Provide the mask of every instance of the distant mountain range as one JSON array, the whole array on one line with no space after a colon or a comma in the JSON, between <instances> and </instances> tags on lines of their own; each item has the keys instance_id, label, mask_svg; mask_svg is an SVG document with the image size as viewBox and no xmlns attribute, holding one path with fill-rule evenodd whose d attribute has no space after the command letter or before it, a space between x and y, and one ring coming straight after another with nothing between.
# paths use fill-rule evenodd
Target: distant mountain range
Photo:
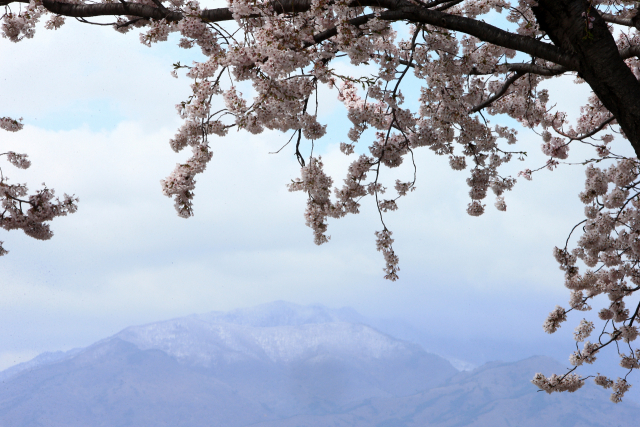
<instances>
[{"instance_id":1,"label":"distant mountain range","mask_svg":"<svg viewBox=\"0 0 640 427\"><path fill-rule=\"evenodd\" d=\"M459 372L446 359L426 352L417 345L391 337L370 326L366 319L351 309L332 310L321 306L303 306L278 301L249 309L195 315L126 329L115 335L83 349L41 355L31 361L0 372L0 427L184 426L275 427L375 426L380 427L429 426L627 426L636 425L640 416L640 407L628 402L617 405L610 403L606 392L589 385L572 395L548 395L540 392L529 382L535 372L562 372L565 368L550 358L536 357L514 363L488 364L469 372Z\"/></svg>"}]
</instances>

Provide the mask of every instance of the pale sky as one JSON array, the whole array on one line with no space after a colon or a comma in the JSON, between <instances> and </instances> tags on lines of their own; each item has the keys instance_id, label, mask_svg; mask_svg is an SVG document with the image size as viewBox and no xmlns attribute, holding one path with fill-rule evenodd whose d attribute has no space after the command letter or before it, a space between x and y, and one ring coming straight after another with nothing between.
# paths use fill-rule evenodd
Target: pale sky
<instances>
[{"instance_id":1,"label":"pale sky","mask_svg":"<svg viewBox=\"0 0 640 427\"><path fill-rule=\"evenodd\" d=\"M181 123L173 105L189 97L189 79L170 77L173 62L190 63L201 54L175 48L175 40L148 48L139 43L137 34L120 35L109 28L81 25L71 21L55 33L39 28L35 38L15 44L0 38L0 116L24 117L25 130L14 134L0 133L0 151L28 152L33 167L23 172L2 161L2 170L14 182L27 182L33 191L41 184L80 197L79 212L51 223L55 236L49 242L35 241L16 231L0 231L0 239L11 253L0 259L0 370L41 353L89 345L128 326L213 310L225 310L278 300L305 304L318 303L333 307L349 306L370 317L399 317L434 336L433 350L477 364L493 359L514 360L537 354L549 354L564 362L573 348L570 336L581 317L572 316L557 337L545 335L542 322L556 304L566 305L568 294L552 254L553 247L562 245L572 226L582 219L583 207L576 196L585 183L582 168L568 167L535 175L532 182L521 180L506 198L508 209L505 213L493 209L493 196L488 197L486 214L476 219L465 214L468 200L467 172L450 171L447 158L437 158L429 149L417 150L418 189L400 202L400 210L386 215L400 260L400 281L392 283L382 279L383 257L375 250L374 231L381 229L371 198L363 202L363 214L329 222L330 244L314 246L311 230L304 225L305 195L287 192L286 184L300 172L291 150L272 155L289 137L272 131L256 136L232 131L226 138L211 138L214 157L196 188L195 217L186 220L176 216L171 200L162 195L159 183L187 153L175 154L167 143ZM342 182L349 160L336 149L348 130L344 109L328 95L322 97L320 120L330 124L330 133L316 144L336 182ZM588 93L569 79L551 84L552 99L573 112ZM528 160L511 165L512 173L544 164L538 136L521 129L517 148L530 152ZM389 183L396 180L395 171L385 171Z\"/></svg>"}]
</instances>

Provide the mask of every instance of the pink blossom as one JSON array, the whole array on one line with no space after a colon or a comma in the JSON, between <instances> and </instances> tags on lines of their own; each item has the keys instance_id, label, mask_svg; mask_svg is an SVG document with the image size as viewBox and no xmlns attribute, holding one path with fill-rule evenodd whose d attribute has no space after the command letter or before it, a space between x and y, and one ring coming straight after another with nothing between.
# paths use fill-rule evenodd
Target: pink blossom
<instances>
[{"instance_id":1,"label":"pink blossom","mask_svg":"<svg viewBox=\"0 0 640 427\"><path fill-rule=\"evenodd\" d=\"M630 389L631 385L624 379L618 378L616 382L611 386L613 392L611 395L610 400L615 403L620 403L625 393Z\"/></svg>"},{"instance_id":2,"label":"pink blossom","mask_svg":"<svg viewBox=\"0 0 640 427\"><path fill-rule=\"evenodd\" d=\"M561 306L557 306L549 315L543 326L544 331L548 333L553 333L559 328L561 323L567 320L566 312Z\"/></svg>"}]
</instances>

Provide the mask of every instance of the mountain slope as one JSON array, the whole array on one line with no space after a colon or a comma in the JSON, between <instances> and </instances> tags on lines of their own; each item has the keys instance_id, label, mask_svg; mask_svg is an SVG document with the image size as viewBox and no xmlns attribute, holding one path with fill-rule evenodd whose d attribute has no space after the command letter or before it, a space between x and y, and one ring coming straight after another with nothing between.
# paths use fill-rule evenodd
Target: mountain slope
<instances>
[{"instance_id":1,"label":"mountain slope","mask_svg":"<svg viewBox=\"0 0 640 427\"><path fill-rule=\"evenodd\" d=\"M365 325L333 321L340 319L327 315L317 316L319 309L302 308L299 312L280 317L276 307L271 307L272 313L251 313L231 318L219 315L193 316L129 328L78 353L60 361L26 370L5 380L0 387L0 426L132 426L137 425L242 426L257 422L286 418L301 414L322 414L340 412L342 408L368 399L405 396L437 386L458 372L445 360L425 352L418 346L389 337ZM71 423L68 414L75 414Z\"/></svg>"},{"instance_id":2,"label":"mountain slope","mask_svg":"<svg viewBox=\"0 0 640 427\"><path fill-rule=\"evenodd\" d=\"M182 365L162 351L156 350L141 351L132 344L118 339L112 339L86 350L74 358L25 373L2 385L0 392L0 426L48 427L91 426L200 426L211 425L211 420L223 423L218 425L245 425L259 418L272 419L276 417L273 413L267 413L259 403L239 397L233 388L202 371L194 370Z\"/></svg>"},{"instance_id":3,"label":"mountain slope","mask_svg":"<svg viewBox=\"0 0 640 427\"><path fill-rule=\"evenodd\" d=\"M615 405L608 400L608 393L589 383L580 392L549 395L539 391L529 381L534 371L560 372L564 369L560 364L547 357L533 357L516 363L491 363L468 373L462 373L449 380L446 385L406 397L367 400L338 414L300 415L284 420L266 421L259 423L253 427L320 427L324 426L347 427L420 427L424 426L437 427L536 427L543 426L566 427L622 427L636 425L640 416L640 407L630 402Z\"/></svg>"}]
</instances>

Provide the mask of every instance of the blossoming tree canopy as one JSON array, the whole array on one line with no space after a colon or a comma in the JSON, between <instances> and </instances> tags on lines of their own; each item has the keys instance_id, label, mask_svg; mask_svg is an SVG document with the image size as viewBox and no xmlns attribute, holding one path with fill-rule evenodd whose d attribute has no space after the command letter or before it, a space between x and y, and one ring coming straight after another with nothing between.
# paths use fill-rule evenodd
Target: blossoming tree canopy
<instances>
[{"instance_id":1,"label":"blossoming tree canopy","mask_svg":"<svg viewBox=\"0 0 640 427\"><path fill-rule=\"evenodd\" d=\"M581 365L593 363L603 347L617 348L626 377L613 380L598 374L595 383L613 390L612 400L618 402L630 386L626 376L640 368L640 349L635 348L639 305L626 306L640 288L640 162L620 154L620 146L629 143L637 155L640 151L640 4L633 0L230 0L225 8L205 7L196 1L174 0L0 0L3 37L13 42L33 38L40 19L46 29L59 29L70 16L90 25L95 17L107 17L115 30L123 34L140 27L140 42L150 46L177 32L182 49L200 48L206 59L188 66L175 64L174 77L184 70L194 92L176 107L184 123L169 144L175 152L190 147L193 155L161 182L164 194L173 198L179 216L192 216L195 179L212 157L207 137L213 134L223 137L232 127L256 134L268 128L290 133L290 147L301 166L300 178L288 185L290 190L308 193L305 217L318 245L328 241L326 220L360 212L362 198L373 196L381 218L381 230L375 232L377 249L385 256L385 278L396 281L399 268L391 231L385 226L383 213L398 209L397 200L414 190L415 181L386 183L379 178L383 166L392 170L413 157L414 150L425 146L439 156L447 156L453 170L469 170L466 180L469 188L468 214L482 216L489 188L495 194L495 208L506 211L505 192L512 189L517 180L500 172L504 164L525 154L509 150L516 139L516 129L490 124L489 116L508 116L539 133L547 163L540 168L554 169L568 157L571 144L587 144L595 149L594 158L581 161L586 168L585 190L578 195L585 208L585 219L572 229L564 247L554 249L571 295L568 308L556 307L544 324L545 332L554 333L571 311L589 311L596 295L606 294L608 301L598 312L598 319L580 321L574 335L576 343L585 342L569 359L574 368L562 375L536 375L533 382L547 392L577 390L587 378L573 372ZM76 211L75 197L55 198L53 190L45 188L30 196L24 184L10 184L6 175L0 175L1 225L5 230L20 229L34 238L50 239L49 220ZM313 156L312 144L326 134L326 125L317 120L317 90L322 86L332 89L347 109L352 126L340 148L345 155L355 157L339 185L323 171L322 158ZM588 85L592 94L575 122L549 104L549 92L539 87L543 81L568 74ZM339 75L331 66L345 56L353 65L375 65L375 75ZM402 91L411 73L420 81L418 108L408 108ZM9 151L1 154L15 167L29 168L27 156ZM7 131L20 131L22 122L2 116L0 126ZM238 81L252 84L255 94L250 100L237 90ZM356 155L355 143L368 144L367 154ZM528 180L536 170L527 169L519 174ZM485 22L487 13L501 18ZM588 340L598 324L598 337Z\"/></svg>"}]
</instances>

